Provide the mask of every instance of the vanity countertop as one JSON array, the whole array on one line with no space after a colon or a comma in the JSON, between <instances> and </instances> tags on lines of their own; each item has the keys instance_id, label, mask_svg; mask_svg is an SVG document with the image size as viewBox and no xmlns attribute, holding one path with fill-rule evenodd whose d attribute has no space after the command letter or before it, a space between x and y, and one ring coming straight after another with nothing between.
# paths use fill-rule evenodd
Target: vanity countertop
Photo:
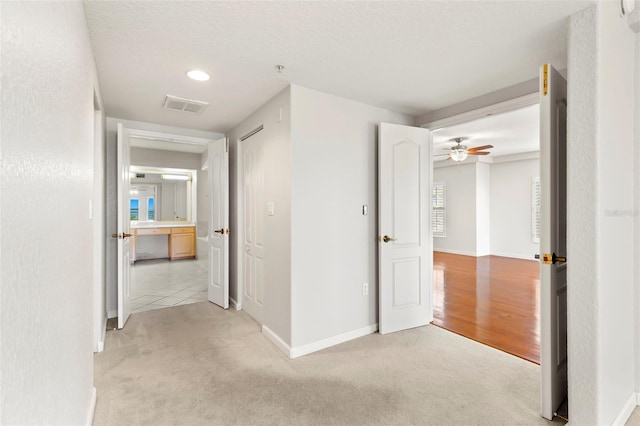
<instances>
[{"instance_id":1,"label":"vanity countertop","mask_svg":"<svg viewBox=\"0 0 640 426\"><path fill-rule=\"evenodd\" d=\"M164 228L187 227L194 227L195 225L194 223L182 221L170 221L148 222L136 222L131 221L131 229L157 228Z\"/></svg>"}]
</instances>

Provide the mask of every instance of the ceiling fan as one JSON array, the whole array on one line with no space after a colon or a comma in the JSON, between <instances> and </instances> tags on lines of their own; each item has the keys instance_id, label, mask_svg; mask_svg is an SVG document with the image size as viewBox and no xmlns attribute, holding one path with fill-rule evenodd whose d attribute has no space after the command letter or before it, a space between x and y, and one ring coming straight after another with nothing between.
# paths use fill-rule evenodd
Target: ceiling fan
<instances>
[{"instance_id":1,"label":"ceiling fan","mask_svg":"<svg viewBox=\"0 0 640 426\"><path fill-rule=\"evenodd\" d=\"M436 156L447 155L454 161L460 162L466 159L468 155L487 155L491 152L485 151L485 150L493 148L493 145L486 145L475 147L469 148L461 143L469 138L466 137L457 137L449 140L450 142L454 142L457 144L455 146L448 148L443 148L450 152L447 154L436 154Z\"/></svg>"}]
</instances>

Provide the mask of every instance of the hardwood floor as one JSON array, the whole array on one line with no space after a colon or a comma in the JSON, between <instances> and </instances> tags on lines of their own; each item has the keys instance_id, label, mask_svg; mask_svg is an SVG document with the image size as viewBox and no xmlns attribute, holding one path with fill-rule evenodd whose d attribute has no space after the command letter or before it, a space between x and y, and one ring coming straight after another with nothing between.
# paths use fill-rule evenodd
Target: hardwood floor
<instances>
[{"instance_id":1,"label":"hardwood floor","mask_svg":"<svg viewBox=\"0 0 640 426\"><path fill-rule=\"evenodd\" d=\"M434 319L433 324L538 364L540 360L539 312L539 262L494 256L473 257L434 252Z\"/></svg>"}]
</instances>

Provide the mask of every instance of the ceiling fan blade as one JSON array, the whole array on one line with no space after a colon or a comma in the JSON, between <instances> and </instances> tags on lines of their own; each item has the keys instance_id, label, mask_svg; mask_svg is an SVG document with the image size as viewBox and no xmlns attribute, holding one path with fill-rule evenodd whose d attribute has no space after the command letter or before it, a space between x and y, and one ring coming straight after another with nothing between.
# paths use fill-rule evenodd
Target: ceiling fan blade
<instances>
[{"instance_id":1,"label":"ceiling fan blade","mask_svg":"<svg viewBox=\"0 0 640 426\"><path fill-rule=\"evenodd\" d=\"M469 148L468 149L467 151L470 152L478 151L482 150L489 149L493 148L493 145L483 145L485 146L481 146Z\"/></svg>"},{"instance_id":2,"label":"ceiling fan blade","mask_svg":"<svg viewBox=\"0 0 640 426\"><path fill-rule=\"evenodd\" d=\"M489 152L483 151L481 152L469 152L466 154L471 155L488 155L491 153Z\"/></svg>"},{"instance_id":3,"label":"ceiling fan blade","mask_svg":"<svg viewBox=\"0 0 640 426\"><path fill-rule=\"evenodd\" d=\"M448 154L436 154L432 155L435 157L442 156L450 156L450 154L446 153Z\"/></svg>"}]
</instances>

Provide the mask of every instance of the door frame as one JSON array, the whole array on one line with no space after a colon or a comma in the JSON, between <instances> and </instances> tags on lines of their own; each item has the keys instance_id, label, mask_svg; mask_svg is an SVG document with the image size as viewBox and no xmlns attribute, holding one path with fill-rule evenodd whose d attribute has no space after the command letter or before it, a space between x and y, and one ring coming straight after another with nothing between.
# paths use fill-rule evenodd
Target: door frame
<instances>
[{"instance_id":1,"label":"door frame","mask_svg":"<svg viewBox=\"0 0 640 426\"><path fill-rule=\"evenodd\" d=\"M94 88L93 99L93 111L94 139L92 147L94 163L93 176L93 191L90 206L90 218L93 222L93 336L94 352L103 352L106 332L107 315L106 288L107 284L106 273L107 264L106 259L107 236L106 228L106 136L106 122L103 116L103 109L101 99L97 88Z\"/></svg>"},{"instance_id":2,"label":"door frame","mask_svg":"<svg viewBox=\"0 0 640 426\"><path fill-rule=\"evenodd\" d=\"M419 126L424 127L432 131L435 131L442 128L462 124L485 117L488 115L495 115L509 112L526 107L538 104L540 103L540 96L539 89L537 86L532 93L507 100L475 109L451 116L425 123ZM570 329L567 327L567 338L570 339ZM569 245L570 241L568 239L567 244L567 251L570 251ZM570 197L567 197L567 209L569 206ZM431 302L433 307L433 299Z\"/></svg>"},{"instance_id":3,"label":"door frame","mask_svg":"<svg viewBox=\"0 0 640 426\"><path fill-rule=\"evenodd\" d=\"M208 147L209 143L218 139L212 139L174 134L170 133L132 128L128 127L130 137L133 138L162 141L177 144L183 144L196 145ZM192 180L195 184L192 188L190 196L193 204L197 203L197 171L203 170L201 161L201 165L198 170L173 167L149 166L135 166L135 170L151 173L166 172L172 171L179 172L187 172L191 174ZM192 209L191 214L192 222L196 223L197 217L197 209ZM150 149L161 149L159 148L147 148Z\"/></svg>"},{"instance_id":4,"label":"door frame","mask_svg":"<svg viewBox=\"0 0 640 426\"><path fill-rule=\"evenodd\" d=\"M243 133L233 139L229 138L230 170L230 205L235 206L235 216L230 209L230 221L232 214L236 219L235 234L232 231L233 243L235 245L236 265L230 265L230 269L235 273L236 293L237 301L229 296L230 304L237 310L243 310L244 278L244 247L243 243L244 239L244 183L243 150L243 143L257 133L264 131L264 122L261 120L254 122L252 126L248 126L251 130ZM233 174L234 185L232 185L232 171L231 164L232 158L235 160L233 164L234 169Z\"/></svg>"},{"instance_id":5,"label":"door frame","mask_svg":"<svg viewBox=\"0 0 640 426\"><path fill-rule=\"evenodd\" d=\"M428 128L431 132L447 127L462 124L491 115L495 115L509 112L529 106L539 104L539 94L536 87L535 92L525 95L468 111L419 125L419 127Z\"/></svg>"},{"instance_id":6,"label":"door frame","mask_svg":"<svg viewBox=\"0 0 640 426\"><path fill-rule=\"evenodd\" d=\"M136 122L125 120L114 119L114 123L120 123L127 128L130 137L135 138L160 141L181 144L202 145L208 147L209 143L220 139L218 138L206 138L183 135L159 131L153 131L141 129L135 127ZM139 166L136 170L146 169L150 170L157 169L159 167L144 166ZM192 219L195 224L197 217L197 211L192 211ZM192 188L192 196L196 197L195 189ZM196 173L193 173L194 181L197 180ZM118 307L116 298L116 312ZM200 170L202 169L202 161L201 163ZM161 149L159 148L149 148L152 149ZM210 187L208 191L212 191ZM211 196L211 192L207 195ZM117 263L117 255L116 257L116 265ZM117 288L117 281L116 283L116 290Z\"/></svg>"}]
</instances>

